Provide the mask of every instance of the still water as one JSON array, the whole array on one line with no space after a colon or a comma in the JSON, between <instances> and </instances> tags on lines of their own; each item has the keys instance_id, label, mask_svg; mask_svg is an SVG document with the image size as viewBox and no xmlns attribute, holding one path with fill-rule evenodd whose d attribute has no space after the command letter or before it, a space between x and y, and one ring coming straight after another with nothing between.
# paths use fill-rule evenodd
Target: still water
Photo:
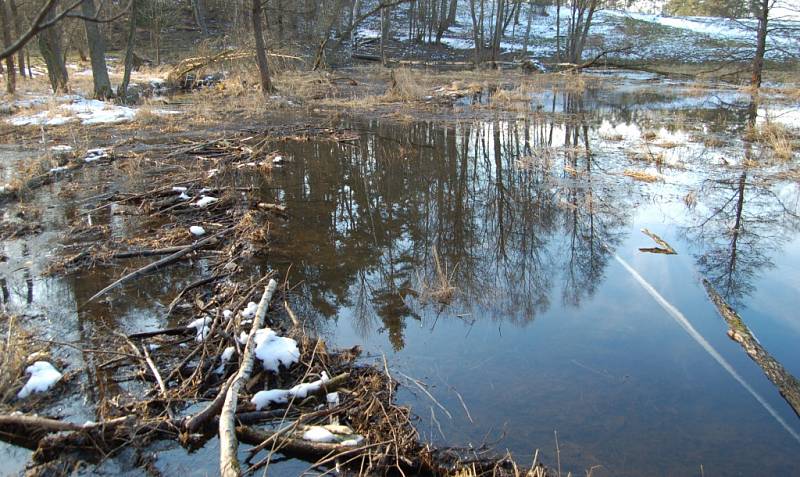
<instances>
[{"instance_id":1,"label":"still water","mask_svg":"<svg viewBox=\"0 0 800 477\"><path fill-rule=\"evenodd\" d=\"M510 114L493 110L491 94L464 99L454 106L453 116L479 119L443 121L342 121L335 125L353 131L354 141L281 141L274 148L290 160L267 178L240 176L234 179L260 187L261 200L286 204L290 219L276 224L266 265L289 273L295 311L334 345L364 347L365 362L384 363L402 384L400 399L413 407L420 436L437 444L494 447L528 463L538 449L541 461L575 475L709 475L800 475L800 423L795 412L740 345L726 337L727 326L705 293L704 278L735 308L766 350L791 374L800 375L798 292L800 288L799 175L792 162L776 158L769 148L748 141L748 120L763 121L776 111L797 110L797 104L750 108L750 98L737 90L695 85L632 74L603 79L574 91L540 89ZM131 332L177 325L159 321L174 293L204 273L202 262L157 273L117 292L114 300L77 315L76 307L119 274L115 269L101 267L75 276L46 278L12 270L44 268L59 232L50 230L31 239L4 243L9 280L3 282L4 300L13 309L47 318L49 338L101 344L108 330ZM117 385L93 373L96 357L76 356L85 391L46 411L80 422L93 417L91 406ZM166 473L215 474L218 465L215 440L190 455L171 441L153 444L156 466ZM80 211L66 200L44 212L63 227ZM2 444L9 474L22 470L30 453ZM658 246L640 229L647 228L676 248L677 256L639 251ZM140 225L110 212L110 228L123 238ZM111 474L137 467L123 456L94 470ZM270 467L276 475L294 475L307 466L290 461ZM433 400L413 380L424 382Z\"/></svg>"},{"instance_id":2,"label":"still water","mask_svg":"<svg viewBox=\"0 0 800 477\"><path fill-rule=\"evenodd\" d=\"M780 180L786 169L766 148L744 141L749 99L735 91L710 91L687 98L679 85L630 82L627 89L575 93L548 91L533 95L534 113L449 124L373 122L339 125L361 132L355 143L284 143L280 148L292 161L274 174L269 198L286 204L292 216L277 233L270 262L290 271L290 281L301 284L296 304L331 341L344 347L361 343L379 364L384 355L405 389L401 397L415 408L421 435L432 442L477 446L487 443L529 462L537 448L543 461L579 476L592 467L595 475L701 475L745 475L795 475L800 473L798 417L739 344L726 337L727 328L700 283L705 277L740 314L764 347L792 374L800 375L800 318L797 314L800 255L797 182ZM656 233L677 249L678 255L643 253L638 248L657 246L640 228ZM640 182L624 174L636 170L654 175L656 182ZM437 295L442 275L452 288L453 297ZM425 381L437 403L424 394L410 378Z\"/></svg>"}]
</instances>

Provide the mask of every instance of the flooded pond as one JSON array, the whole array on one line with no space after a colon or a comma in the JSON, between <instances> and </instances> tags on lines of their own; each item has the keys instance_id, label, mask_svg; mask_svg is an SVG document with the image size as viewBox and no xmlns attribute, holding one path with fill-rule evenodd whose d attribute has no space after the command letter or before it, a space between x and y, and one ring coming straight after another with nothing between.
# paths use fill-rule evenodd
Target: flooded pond
<instances>
[{"instance_id":1,"label":"flooded pond","mask_svg":"<svg viewBox=\"0 0 800 477\"><path fill-rule=\"evenodd\" d=\"M541 461L577 476L592 468L595 475L792 475L800 473L798 416L740 344L727 337L728 327L705 292L703 278L737 311L765 349L791 374L800 375L800 321L795 308L800 287L800 188L771 150L746 140L749 97L733 89L695 90L690 85L633 75L616 88L573 92L548 90L533 94L531 111L513 116L487 111L478 121L342 121L338 126L358 133L353 142L284 142L277 146L288 161L260 185L264 200L286 204L290 218L278 225L266 264L287 273L294 286L294 307L334 346L362 345L369 361L385 362L402 385L400 400L412 405L423 439L446 445L489 445L529 463L537 449ZM48 312L65 340L105 327L134 331L160 325L153 310L163 310L164 293L180 289L203 273L202 263L194 269L178 268L126 288L132 297L74 322L75 307L117 275L112 269L93 270L86 276L14 282L6 293L13 306ZM216 450L211 443L190 466L184 452L164 451L162 460L197 476L216 471ZM649 229L675 248L677 255L639 251L658 245L640 229ZM6 255L19 255L8 247L26 247L19 241L6 246ZM475 106L466 100L455 108L480 108L481 97Z\"/></svg>"},{"instance_id":2,"label":"flooded pond","mask_svg":"<svg viewBox=\"0 0 800 477\"><path fill-rule=\"evenodd\" d=\"M307 312L315 312L326 335L340 345L362 344L378 357L382 352L405 384L404 395L420 417L417 428L433 442L496 446L530 458L537 448L546 462L556 464L556 431L562 468L576 475L597 464L595 475L699 475L700 469L721 475L758 474L788 475L800 472L797 416L738 344L726 337L727 326L705 293L701 280L706 277L739 312L764 346L792 373L800 374L800 323L794 310L798 289L798 186L771 179L769 167L746 165L755 161L769 162L769 152L744 143L746 99L730 91L681 102L678 95L632 90L608 95L549 93L542 102L556 111L512 120L502 119L455 124L374 122L347 125L363 133L354 145L294 144L283 151L294 160L275 175L275 197L292 212L274 247L272 260L288 270ZM656 246L640 229L653 230L679 251L677 255L642 253L638 248ZM654 183L637 182L623 174L632 168L656 175ZM402 374L433 385L434 402ZM452 299L439 300L441 276L452 288Z\"/></svg>"}]
</instances>

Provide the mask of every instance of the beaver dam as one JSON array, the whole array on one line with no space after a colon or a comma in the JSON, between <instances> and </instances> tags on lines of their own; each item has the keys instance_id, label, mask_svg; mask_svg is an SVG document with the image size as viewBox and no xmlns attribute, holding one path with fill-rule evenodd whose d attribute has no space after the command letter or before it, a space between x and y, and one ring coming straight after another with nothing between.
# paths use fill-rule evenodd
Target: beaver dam
<instances>
[{"instance_id":1,"label":"beaver dam","mask_svg":"<svg viewBox=\"0 0 800 477\"><path fill-rule=\"evenodd\" d=\"M749 92L720 84L676 80L649 74L599 70L575 77L471 88L435 88L398 114L386 112L386 96L366 110L331 115L323 101L312 118L273 111L251 118L192 119L198 98L186 97L176 113L122 126L11 126L3 133L2 326L2 441L4 474L58 475L73 472L134 475L343 474L442 475L792 475L800 473L800 401L797 302L800 243L796 95L776 90L755 107Z\"/></svg>"}]
</instances>

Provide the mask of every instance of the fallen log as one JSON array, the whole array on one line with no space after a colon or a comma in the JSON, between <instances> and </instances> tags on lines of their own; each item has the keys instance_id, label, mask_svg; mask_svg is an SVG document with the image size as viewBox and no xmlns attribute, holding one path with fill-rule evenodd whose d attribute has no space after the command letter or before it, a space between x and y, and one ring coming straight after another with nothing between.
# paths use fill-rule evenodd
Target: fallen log
<instances>
[{"instance_id":1,"label":"fallen log","mask_svg":"<svg viewBox=\"0 0 800 477\"><path fill-rule=\"evenodd\" d=\"M738 314L715 289L709 280L703 278L703 283L708 295L722 317L729 326L728 335L731 339L739 343L751 359L759 365L769 380L777 387L780 394L800 418L800 381L790 373L773 357L766 350L757 340Z\"/></svg>"},{"instance_id":2,"label":"fallen log","mask_svg":"<svg viewBox=\"0 0 800 477\"><path fill-rule=\"evenodd\" d=\"M221 412L219 427L220 451L220 474L224 477L239 477L241 470L237 454L238 448L238 441L236 436L235 417L239 390L247 381L252 371L255 354L254 344L256 331L262 328L267 310L273 295L277 288L277 282L272 278L266 287L259 304L254 319L243 353L240 367L227 391Z\"/></svg>"},{"instance_id":3,"label":"fallen log","mask_svg":"<svg viewBox=\"0 0 800 477\"><path fill-rule=\"evenodd\" d=\"M31 449L36 449L39 440L48 434L63 432L84 432L101 428L110 428L118 425L126 421L127 417L113 419L96 423L79 424L45 417L25 415L0 415L0 436L13 442Z\"/></svg>"}]
</instances>

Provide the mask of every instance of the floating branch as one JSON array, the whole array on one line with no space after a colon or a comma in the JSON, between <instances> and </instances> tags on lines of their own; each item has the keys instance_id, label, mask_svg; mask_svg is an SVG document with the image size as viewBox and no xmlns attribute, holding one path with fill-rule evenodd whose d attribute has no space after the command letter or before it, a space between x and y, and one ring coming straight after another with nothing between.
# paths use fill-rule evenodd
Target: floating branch
<instances>
[{"instance_id":1,"label":"floating branch","mask_svg":"<svg viewBox=\"0 0 800 477\"><path fill-rule=\"evenodd\" d=\"M676 255L677 253L667 242L662 239L657 235L650 231L646 227L640 230L660 246L659 247L645 248L639 248L639 251L643 252L664 254L671 255Z\"/></svg>"}]
</instances>

